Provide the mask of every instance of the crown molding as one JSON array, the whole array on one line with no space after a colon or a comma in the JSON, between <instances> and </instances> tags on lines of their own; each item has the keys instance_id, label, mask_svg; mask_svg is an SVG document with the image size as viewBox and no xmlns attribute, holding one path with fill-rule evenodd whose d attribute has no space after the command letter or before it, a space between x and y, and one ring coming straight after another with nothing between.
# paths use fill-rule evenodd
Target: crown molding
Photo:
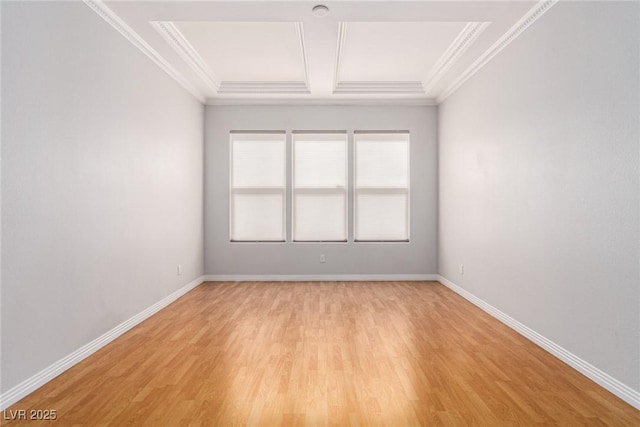
<instances>
[{"instance_id":1,"label":"crown molding","mask_svg":"<svg viewBox=\"0 0 640 427\"><path fill-rule=\"evenodd\" d=\"M250 93L259 94L263 93L268 94L284 94L288 93L297 94L309 94L310 92L305 81L296 82L262 81L249 82L241 81L222 81L218 93L221 94L242 94Z\"/></svg>"},{"instance_id":2,"label":"crown molding","mask_svg":"<svg viewBox=\"0 0 640 427\"><path fill-rule=\"evenodd\" d=\"M482 33L491 23L489 22L469 22L448 48L438 60L423 81L424 92L429 93L462 55L477 39Z\"/></svg>"},{"instance_id":3,"label":"crown molding","mask_svg":"<svg viewBox=\"0 0 640 427\"><path fill-rule=\"evenodd\" d=\"M341 63L342 51L347 30L347 22L338 22L338 33L336 53L335 63L334 78L334 89L338 87L339 83L339 78Z\"/></svg>"},{"instance_id":4,"label":"crown molding","mask_svg":"<svg viewBox=\"0 0 640 427\"><path fill-rule=\"evenodd\" d=\"M305 45L303 23L298 21L296 24L296 30L299 41L303 63L304 71L304 82L308 92L309 90L310 81L309 78L309 70L306 51Z\"/></svg>"},{"instance_id":5,"label":"crown molding","mask_svg":"<svg viewBox=\"0 0 640 427\"><path fill-rule=\"evenodd\" d=\"M436 99L422 97L411 99L352 99L318 100L264 99L224 100L216 98L207 98L203 92L177 70L116 14L100 0L84 0L82 1L200 102L210 105L298 105L376 105L437 105L445 100L554 5L559 0L541 0L448 86ZM435 88L437 83L490 24L486 22L470 22L438 61L430 73L423 82L400 82L396 81L378 82L354 81L339 81L341 57L348 24L340 21L335 63L334 94L425 95ZM214 94L309 94L309 72L302 23L295 23L303 60L305 78L303 82L244 82L220 81L185 38L171 22L158 21L151 23L165 40L171 45Z\"/></svg>"},{"instance_id":6,"label":"crown molding","mask_svg":"<svg viewBox=\"0 0 640 427\"><path fill-rule=\"evenodd\" d=\"M206 102L206 106L433 106L437 105L435 99L431 98L410 98L404 99L400 98L376 99L346 99L342 98L316 99L293 99L271 98L209 98Z\"/></svg>"},{"instance_id":7,"label":"crown molding","mask_svg":"<svg viewBox=\"0 0 640 427\"><path fill-rule=\"evenodd\" d=\"M541 0L533 7L487 50L475 61L455 80L451 83L447 89L438 96L437 102L441 103L459 88L500 52L505 48L532 24L555 5L560 0Z\"/></svg>"},{"instance_id":8,"label":"crown molding","mask_svg":"<svg viewBox=\"0 0 640 427\"><path fill-rule=\"evenodd\" d=\"M116 14L100 0L83 0L83 2L103 19L122 35L132 44L148 57L179 84L198 100L204 104L205 98L201 91L194 86L172 66L154 49Z\"/></svg>"},{"instance_id":9,"label":"crown molding","mask_svg":"<svg viewBox=\"0 0 640 427\"><path fill-rule=\"evenodd\" d=\"M173 22L165 21L153 21L149 23L162 37L190 67L195 73L206 85L209 90L216 94L220 86L220 81L195 49L178 29Z\"/></svg>"},{"instance_id":10,"label":"crown molding","mask_svg":"<svg viewBox=\"0 0 640 427\"><path fill-rule=\"evenodd\" d=\"M335 94L379 94L383 93L388 94L424 94L425 92L421 81L384 81L380 82L362 81L346 81L348 82L339 81L333 92Z\"/></svg>"}]
</instances>

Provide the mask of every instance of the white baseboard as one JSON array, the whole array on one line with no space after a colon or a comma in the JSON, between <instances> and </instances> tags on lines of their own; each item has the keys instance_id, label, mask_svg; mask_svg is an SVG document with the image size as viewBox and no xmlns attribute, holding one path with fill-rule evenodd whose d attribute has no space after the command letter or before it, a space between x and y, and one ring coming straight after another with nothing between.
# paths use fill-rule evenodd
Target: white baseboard
<instances>
[{"instance_id":1,"label":"white baseboard","mask_svg":"<svg viewBox=\"0 0 640 427\"><path fill-rule=\"evenodd\" d=\"M198 278L99 337L43 370L0 395L0 411L5 409L95 352L205 281L438 281L511 328L546 350L634 407L640 410L640 392L619 381L494 307L440 275L430 274L407 275L393 274L391 275L206 275Z\"/></svg>"},{"instance_id":2,"label":"white baseboard","mask_svg":"<svg viewBox=\"0 0 640 427\"><path fill-rule=\"evenodd\" d=\"M205 281L437 281L439 276L436 274L338 274L326 275L322 274L310 275L232 275L204 275Z\"/></svg>"},{"instance_id":3,"label":"white baseboard","mask_svg":"<svg viewBox=\"0 0 640 427\"><path fill-rule=\"evenodd\" d=\"M438 276L437 280L445 286L463 297L478 307L547 351L598 384L634 407L640 410L640 391L635 390L582 359L564 348L511 317L442 276Z\"/></svg>"},{"instance_id":4,"label":"white baseboard","mask_svg":"<svg viewBox=\"0 0 640 427\"><path fill-rule=\"evenodd\" d=\"M0 410L4 410L13 404L81 361L140 323L199 285L204 282L204 276L201 276L139 313L92 341L63 358L19 384L8 390L0 396Z\"/></svg>"}]
</instances>

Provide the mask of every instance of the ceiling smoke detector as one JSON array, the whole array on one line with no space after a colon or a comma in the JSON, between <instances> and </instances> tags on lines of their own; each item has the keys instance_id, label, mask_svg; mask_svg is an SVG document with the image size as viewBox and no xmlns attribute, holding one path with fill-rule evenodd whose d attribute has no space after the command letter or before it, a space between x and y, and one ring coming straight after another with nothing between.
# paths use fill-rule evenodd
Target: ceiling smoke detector
<instances>
[{"instance_id":1,"label":"ceiling smoke detector","mask_svg":"<svg viewBox=\"0 0 640 427\"><path fill-rule=\"evenodd\" d=\"M313 15L319 18L325 17L329 14L329 10L327 6L323 5L318 5L312 8Z\"/></svg>"}]
</instances>

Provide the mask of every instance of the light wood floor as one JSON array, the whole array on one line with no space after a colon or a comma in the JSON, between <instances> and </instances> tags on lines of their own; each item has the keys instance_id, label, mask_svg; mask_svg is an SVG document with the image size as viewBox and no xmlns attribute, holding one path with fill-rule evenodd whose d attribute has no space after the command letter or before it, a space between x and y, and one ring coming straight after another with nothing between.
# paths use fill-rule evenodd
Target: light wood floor
<instances>
[{"instance_id":1,"label":"light wood floor","mask_svg":"<svg viewBox=\"0 0 640 427\"><path fill-rule=\"evenodd\" d=\"M119 426L310 425L355 426L474 425L491 426L514 425L585 425L640 426L640 413L437 282L390 282L258 283L206 283L11 407L11 409L56 409L58 420L39 425L90 426L108 425ZM4 422L13 426L20 422Z\"/></svg>"}]
</instances>

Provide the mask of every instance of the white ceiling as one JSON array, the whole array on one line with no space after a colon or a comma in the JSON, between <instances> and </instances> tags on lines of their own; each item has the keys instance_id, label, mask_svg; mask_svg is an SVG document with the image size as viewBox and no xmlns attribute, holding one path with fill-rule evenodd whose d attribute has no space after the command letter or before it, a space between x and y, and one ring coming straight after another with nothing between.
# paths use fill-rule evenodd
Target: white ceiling
<instances>
[{"instance_id":1,"label":"white ceiling","mask_svg":"<svg viewBox=\"0 0 640 427\"><path fill-rule=\"evenodd\" d=\"M238 103L387 103L391 102L421 104L435 103L444 99L552 6L556 0L530 1L332 1L170 1L160 2L83 0L92 8L200 100L213 104ZM316 18L310 10L317 4L325 4L330 10L328 17Z\"/></svg>"}]
</instances>

